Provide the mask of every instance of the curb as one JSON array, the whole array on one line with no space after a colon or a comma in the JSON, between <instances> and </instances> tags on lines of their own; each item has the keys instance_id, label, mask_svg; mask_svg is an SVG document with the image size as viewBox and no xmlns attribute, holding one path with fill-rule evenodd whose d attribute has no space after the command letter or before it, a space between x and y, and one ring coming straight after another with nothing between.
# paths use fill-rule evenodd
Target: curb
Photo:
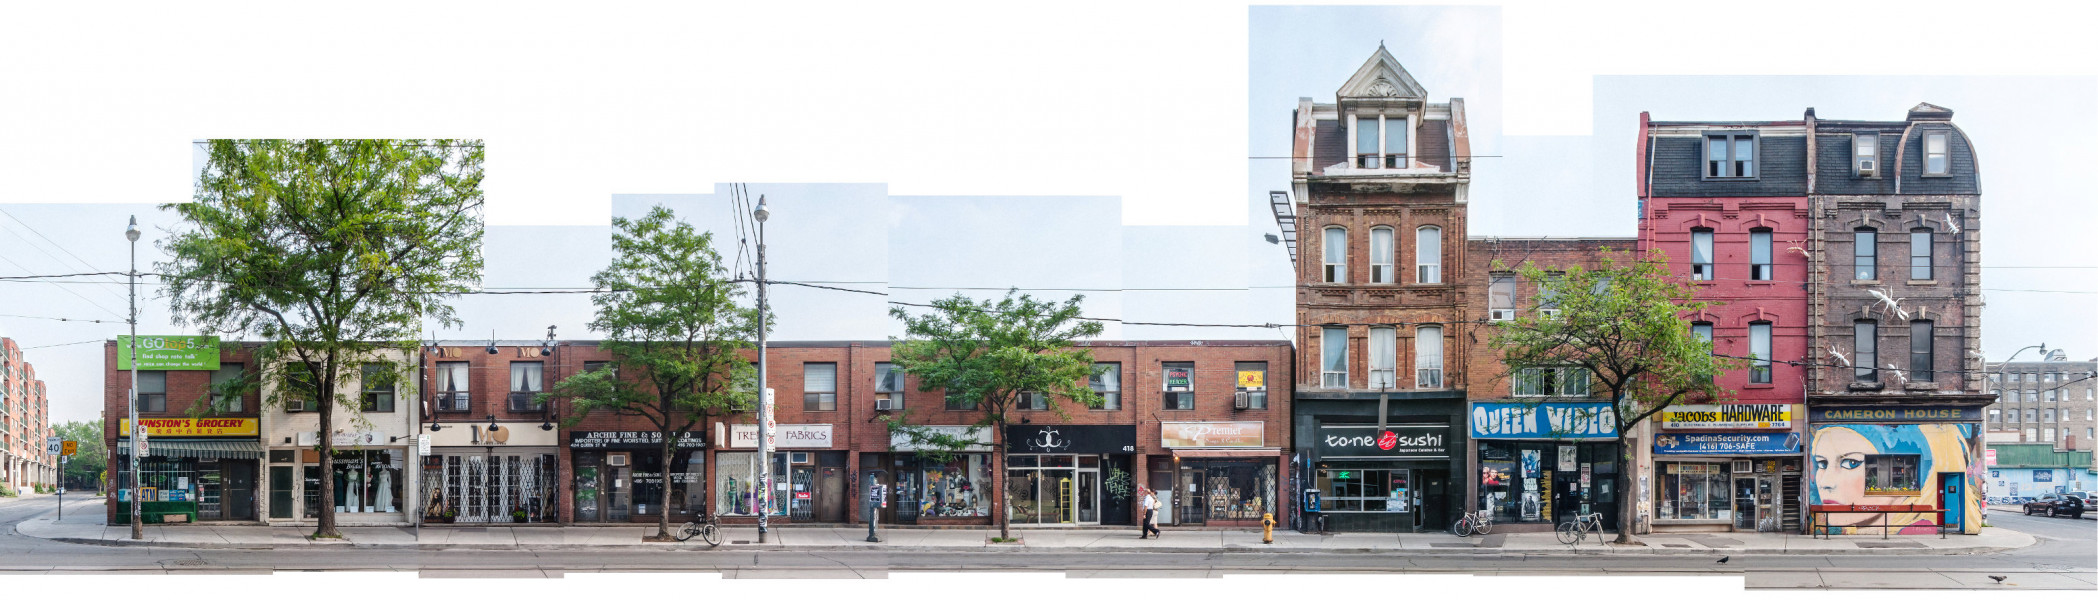
<instances>
[{"instance_id":1,"label":"curb","mask_svg":"<svg viewBox=\"0 0 2098 600\"><path fill-rule=\"evenodd\" d=\"M1941 555L1950 556L1984 554L2016 549L2012 547L1844 549L1793 550L1774 548L1735 549L1689 549L1667 548L1549 550L1535 549L1473 549L1439 548L1431 550L1415 549L1313 549L1230 546L1219 548L1031 548L1020 546L891 547L871 545L834 546L756 546L729 550L772 552L1004 552L1008 553L1119 552L1214 554L1329 554L1395 556L1430 556L1455 554L1534 557L1633 555L1783 555L1806 556L1854 555ZM668 545L646 546L545 544L518 545L462 544L435 545L384 543L366 543L345 542L305 542L301 545L377 550L500 550L533 551L589 550L645 548L662 551L713 551L720 548L701 545ZM283 549L284 545L210 544L70 538L39 538L57 542L114 547L268 550Z\"/></svg>"}]
</instances>

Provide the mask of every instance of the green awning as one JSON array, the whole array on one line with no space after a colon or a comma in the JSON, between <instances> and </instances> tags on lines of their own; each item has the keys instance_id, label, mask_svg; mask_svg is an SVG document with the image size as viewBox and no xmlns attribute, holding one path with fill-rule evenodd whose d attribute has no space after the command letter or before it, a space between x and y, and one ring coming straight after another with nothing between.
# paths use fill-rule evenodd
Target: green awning
<instances>
[{"instance_id":1,"label":"green awning","mask_svg":"<svg viewBox=\"0 0 2098 600\"><path fill-rule=\"evenodd\" d=\"M260 459L265 455L257 440L171 440L149 439L146 455L150 457L185 458L252 459ZM128 456L131 447L127 440L119 439L116 450L118 455Z\"/></svg>"}]
</instances>

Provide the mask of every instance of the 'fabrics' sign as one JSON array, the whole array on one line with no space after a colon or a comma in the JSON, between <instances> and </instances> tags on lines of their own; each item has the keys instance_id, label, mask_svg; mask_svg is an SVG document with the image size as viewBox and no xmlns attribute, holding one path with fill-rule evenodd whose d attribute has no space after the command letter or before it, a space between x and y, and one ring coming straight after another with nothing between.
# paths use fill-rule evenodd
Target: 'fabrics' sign
<instances>
[{"instance_id":1,"label":"'fabrics' sign","mask_svg":"<svg viewBox=\"0 0 2098 600\"><path fill-rule=\"evenodd\" d=\"M1359 458L1394 458L1445 459L1450 455L1450 427L1446 424L1426 424L1405 423L1389 425L1382 429L1372 424L1323 425L1318 428L1316 445L1319 460Z\"/></svg>"}]
</instances>

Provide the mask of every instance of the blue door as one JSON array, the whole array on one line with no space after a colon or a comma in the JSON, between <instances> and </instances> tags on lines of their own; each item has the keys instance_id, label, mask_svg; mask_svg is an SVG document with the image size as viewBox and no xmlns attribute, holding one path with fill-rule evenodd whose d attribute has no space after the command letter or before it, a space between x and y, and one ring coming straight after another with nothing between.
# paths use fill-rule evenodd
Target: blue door
<instances>
[{"instance_id":1,"label":"blue door","mask_svg":"<svg viewBox=\"0 0 2098 600\"><path fill-rule=\"evenodd\" d=\"M1966 490L1964 483L1964 473L1939 473L1940 488L1940 508L1944 510L1945 525L1949 528L1958 531L1963 529L1963 522Z\"/></svg>"}]
</instances>

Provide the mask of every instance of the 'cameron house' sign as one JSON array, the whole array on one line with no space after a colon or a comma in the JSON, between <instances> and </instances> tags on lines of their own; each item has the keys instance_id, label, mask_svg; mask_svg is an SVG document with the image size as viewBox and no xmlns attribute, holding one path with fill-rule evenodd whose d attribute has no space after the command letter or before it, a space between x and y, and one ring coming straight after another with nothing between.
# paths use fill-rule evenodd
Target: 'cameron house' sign
<instances>
[{"instance_id":1,"label":"'cameron house' sign","mask_svg":"<svg viewBox=\"0 0 2098 600\"><path fill-rule=\"evenodd\" d=\"M1982 417L1982 409L1978 407L1887 406L1862 407L1819 407L1811 409L1810 417L1813 422L1891 422L1914 421L1979 421Z\"/></svg>"},{"instance_id":2,"label":"'cameron house' sign","mask_svg":"<svg viewBox=\"0 0 2098 600\"><path fill-rule=\"evenodd\" d=\"M1471 437L1479 439L1568 439L1616 437L1616 417L1612 404L1605 402L1573 402L1509 403L1480 402L1473 405L1471 415Z\"/></svg>"},{"instance_id":3,"label":"'cameron house' sign","mask_svg":"<svg viewBox=\"0 0 2098 600\"><path fill-rule=\"evenodd\" d=\"M1382 430L1371 424L1322 425L1318 429L1317 449L1320 460L1362 458L1392 459L1447 459L1450 452L1449 425L1443 424L1394 423Z\"/></svg>"}]
</instances>

